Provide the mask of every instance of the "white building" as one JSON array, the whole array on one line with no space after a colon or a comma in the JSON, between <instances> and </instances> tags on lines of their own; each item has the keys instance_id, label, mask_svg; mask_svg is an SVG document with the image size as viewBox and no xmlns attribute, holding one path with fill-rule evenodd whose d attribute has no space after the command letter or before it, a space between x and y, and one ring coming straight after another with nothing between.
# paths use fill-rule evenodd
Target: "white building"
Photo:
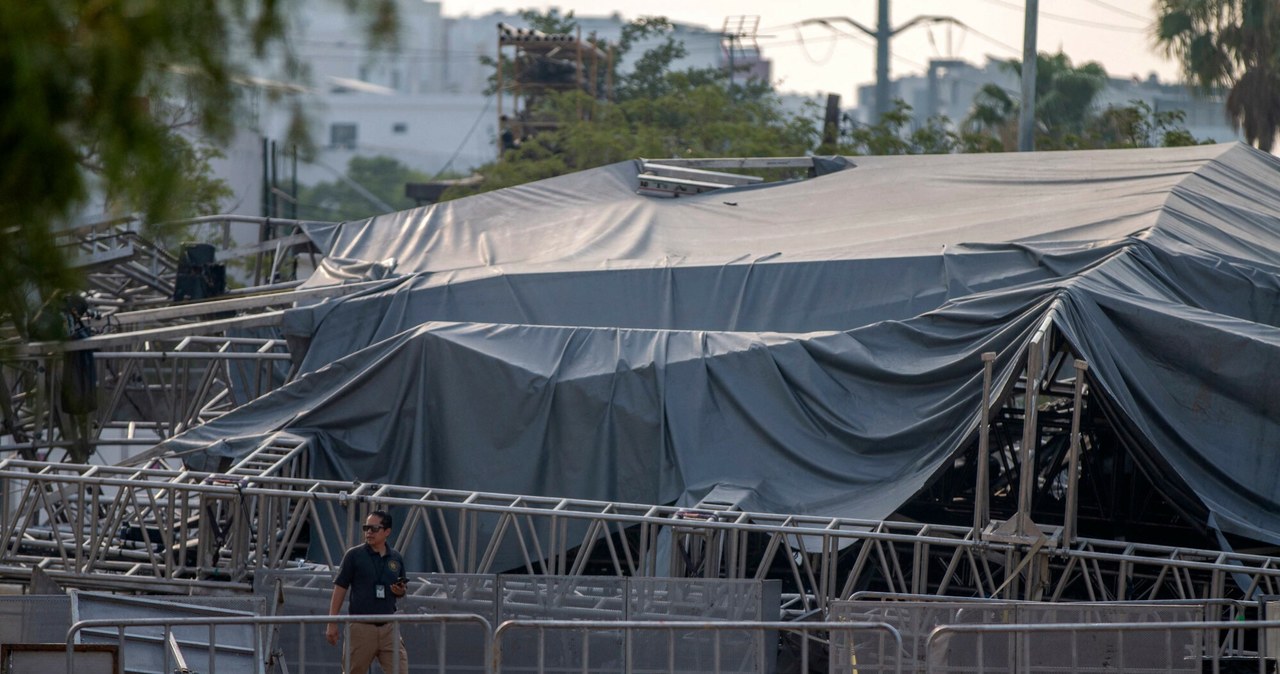
<instances>
[{"instance_id":1,"label":"white building","mask_svg":"<svg viewBox=\"0 0 1280 674\"><path fill-rule=\"evenodd\" d=\"M393 52L371 50L366 46L365 37L342 0L307 0L305 10L297 13L292 41L297 55L311 73L303 101L313 144L318 151L314 164L300 164L297 178L302 185L333 180L335 172L344 172L352 156L386 155L430 176L443 172L462 174L495 158L497 153L498 113L496 97L488 94L493 67L481 63L481 57L498 57L497 24L525 25L519 15L494 12L479 16L445 17L438 1L398 0L401 23L399 49ZM678 24L672 37L684 44L689 54L674 65L678 68L723 67L727 60L719 31ZM256 107L253 133L280 140L286 136L292 113L262 96ZM593 35L615 44L626 21L620 14L602 17L576 17L584 39ZM658 41L653 38L637 44L622 62L623 70ZM768 63L756 55L750 62L752 75L768 78ZM249 196L241 197L241 212L256 212L258 201ZM239 161L235 171L242 172L247 163Z\"/></svg>"},{"instance_id":2,"label":"white building","mask_svg":"<svg viewBox=\"0 0 1280 674\"><path fill-rule=\"evenodd\" d=\"M921 75L909 75L895 79L891 85L891 97L902 99L912 107L913 124L921 127L929 117L944 116L954 125L959 124L969 115L974 97L986 84L995 84L1009 91L1015 99L1020 97L1020 81L1015 73L1002 66L1002 60L989 57L987 63L980 67L961 60L935 59L930 61L928 73ZM1145 79L1111 78L1108 85L1098 96L1096 105L1102 110L1110 105L1125 106L1137 100L1146 103L1156 112L1179 110L1185 113L1184 125L1196 139L1224 142L1243 138L1228 123L1222 101L1197 98L1182 84L1160 83L1154 74ZM858 87L858 105L849 114L861 123L870 123L875 106L875 88L872 84Z\"/></svg>"}]
</instances>

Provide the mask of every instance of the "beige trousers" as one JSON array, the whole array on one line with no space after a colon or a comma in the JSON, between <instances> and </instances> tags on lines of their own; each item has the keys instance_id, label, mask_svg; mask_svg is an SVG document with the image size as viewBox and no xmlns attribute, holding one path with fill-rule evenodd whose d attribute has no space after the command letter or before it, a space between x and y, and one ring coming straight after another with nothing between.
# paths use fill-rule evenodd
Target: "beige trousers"
<instances>
[{"instance_id":1,"label":"beige trousers","mask_svg":"<svg viewBox=\"0 0 1280 674\"><path fill-rule=\"evenodd\" d=\"M349 637L344 652L344 671L348 674L366 674L375 658L380 664L384 674L409 674L406 650L402 640L395 639L396 627L394 623L387 623L381 626L367 623L350 623ZM396 669L396 656L397 652L399 661Z\"/></svg>"}]
</instances>

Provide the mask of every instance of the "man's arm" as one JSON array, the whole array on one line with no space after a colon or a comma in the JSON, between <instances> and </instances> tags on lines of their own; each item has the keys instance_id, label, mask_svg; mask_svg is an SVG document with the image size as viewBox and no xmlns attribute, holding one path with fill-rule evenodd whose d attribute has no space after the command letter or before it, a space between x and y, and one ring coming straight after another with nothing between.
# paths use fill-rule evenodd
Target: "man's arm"
<instances>
[{"instance_id":1,"label":"man's arm","mask_svg":"<svg viewBox=\"0 0 1280 674\"><path fill-rule=\"evenodd\" d=\"M329 610L329 616L335 616L339 614L342 604L346 597L347 592L347 588L339 585L335 585L333 590ZM326 633L326 640L332 645L337 645L339 631L337 622L331 622L327 624Z\"/></svg>"}]
</instances>

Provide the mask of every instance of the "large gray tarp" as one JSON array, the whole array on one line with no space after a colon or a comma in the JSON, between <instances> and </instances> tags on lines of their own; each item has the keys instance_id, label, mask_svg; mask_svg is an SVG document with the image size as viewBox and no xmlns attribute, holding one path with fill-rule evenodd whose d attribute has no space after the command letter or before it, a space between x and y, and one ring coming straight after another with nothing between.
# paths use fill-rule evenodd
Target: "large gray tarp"
<instances>
[{"instance_id":1,"label":"large gray tarp","mask_svg":"<svg viewBox=\"0 0 1280 674\"><path fill-rule=\"evenodd\" d=\"M390 276L378 289L290 311L285 332L309 345L299 379L270 395L172 440L165 449L203 449L190 463L243 454L274 431L286 429L315 439L315 477L647 503L695 503L709 493L733 494L744 509L881 519L894 512L972 438L981 390L981 352L996 351L998 380L1012 378L1033 331L1048 315L1077 350L1151 469L1186 487L1224 529L1280 543L1280 228L1280 164L1242 144L1173 149L850 159L857 166L805 181L724 190L667 201L635 195L637 167L632 161L452 202L310 232L330 253L328 265L309 282L317 285L373 275Z\"/></svg>"}]
</instances>

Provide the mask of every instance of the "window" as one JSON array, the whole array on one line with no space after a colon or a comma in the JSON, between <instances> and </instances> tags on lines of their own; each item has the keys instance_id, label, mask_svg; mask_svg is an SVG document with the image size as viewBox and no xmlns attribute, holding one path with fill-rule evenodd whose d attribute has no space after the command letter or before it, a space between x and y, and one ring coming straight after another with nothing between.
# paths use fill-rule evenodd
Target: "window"
<instances>
[{"instance_id":1,"label":"window","mask_svg":"<svg viewBox=\"0 0 1280 674\"><path fill-rule=\"evenodd\" d=\"M392 130L394 134L403 134L407 133L407 123L400 122L393 124Z\"/></svg>"},{"instance_id":2,"label":"window","mask_svg":"<svg viewBox=\"0 0 1280 674\"><path fill-rule=\"evenodd\" d=\"M330 148L355 150L357 143L357 125L353 123L336 123L331 125L330 130Z\"/></svg>"}]
</instances>

